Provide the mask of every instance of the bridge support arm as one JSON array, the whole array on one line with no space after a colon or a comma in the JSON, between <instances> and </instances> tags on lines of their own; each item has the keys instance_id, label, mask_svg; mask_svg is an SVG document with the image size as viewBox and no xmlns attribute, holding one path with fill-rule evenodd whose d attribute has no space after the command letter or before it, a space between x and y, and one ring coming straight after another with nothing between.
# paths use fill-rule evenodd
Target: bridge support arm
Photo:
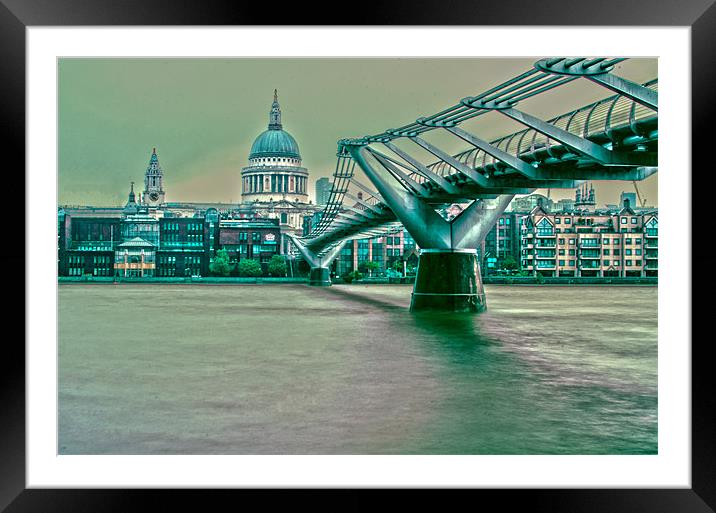
<instances>
[{"instance_id":1,"label":"bridge support arm","mask_svg":"<svg viewBox=\"0 0 716 513\"><path fill-rule=\"evenodd\" d=\"M473 249L478 247L514 198L514 194L502 195L494 200L476 200L457 217L452 221L452 229L453 247L463 249Z\"/></svg>"},{"instance_id":2,"label":"bridge support arm","mask_svg":"<svg viewBox=\"0 0 716 513\"><path fill-rule=\"evenodd\" d=\"M647 107L654 110L658 110L658 93L650 88L646 87L609 73L595 75L585 75L586 78Z\"/></svg>"},{"instance_id":3,"label":"bridge support arm","mask_svg":"<svg viewBox=\"0 0 716 513\"><path fill-rule=\"evenodd\" d=\"M413 194L406 190L385 170L371 164L367 161L364 147L353 146L348 148L352 156L381 195L384 201L390 208L411 234L418 246L430 248L450 248L450 228L448 223L429 205Z\"/></svg>"}]
</instances>

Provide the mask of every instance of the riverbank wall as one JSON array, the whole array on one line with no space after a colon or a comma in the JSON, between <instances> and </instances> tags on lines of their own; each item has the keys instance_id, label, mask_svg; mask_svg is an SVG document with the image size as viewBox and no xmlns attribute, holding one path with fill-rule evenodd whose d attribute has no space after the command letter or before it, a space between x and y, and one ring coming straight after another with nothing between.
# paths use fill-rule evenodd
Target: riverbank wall
<instances>
[{"instance_id":1,"label":"riverbank wall","mask_svg":"<svg viewBox=\"0 0 716 513\"><path fill-rule=\"evenodd\" d=\"M203 277L199 278L167 277L137 278L121 278L115 279L111 277L81 277L58 277L58 283L65 283L119 284L123 283L142 284L271 284L294 283L307 283L308 278L302 277L259 277L255 278L243 277ZM541 279L530 277L483 277L483 283L490 285L658 285L658 277L548 277ZM414 283L414 277L394 278L383 278L373 277L351 282L354 284L410 284ZM345 283L339 278L332 278L335 284Z\"/></svg>"}]
</instances>

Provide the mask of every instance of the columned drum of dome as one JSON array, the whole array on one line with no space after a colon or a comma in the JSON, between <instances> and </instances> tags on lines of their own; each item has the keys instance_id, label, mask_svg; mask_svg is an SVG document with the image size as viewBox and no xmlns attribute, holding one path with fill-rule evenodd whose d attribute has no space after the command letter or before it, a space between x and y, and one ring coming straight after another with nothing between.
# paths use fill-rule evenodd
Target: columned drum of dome
<instances>
[{"instance_id":1,"label":"columned drum of dome","mask_svg":"<svg viewBox=\"0 0 716 513\"><path fill-rule=\"evenodd\" d=\"M249 156L249 165L241 170L242 184L242 201L247 202L258 201L262 202L283 199L295 202L308 203L308 170L302 166L302 162L298 144L291 134L282 129L281 112L276 89L269 117L268 129L260 134L253 143Z\"/></svg>"}]
</instances>

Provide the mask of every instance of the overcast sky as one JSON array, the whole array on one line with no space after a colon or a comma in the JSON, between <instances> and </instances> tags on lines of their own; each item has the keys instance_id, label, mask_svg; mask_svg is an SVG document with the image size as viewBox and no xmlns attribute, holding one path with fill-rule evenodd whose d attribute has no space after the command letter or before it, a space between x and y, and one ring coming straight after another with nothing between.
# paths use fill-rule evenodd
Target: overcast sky
<instances>
[{"instance_id":1,"label":"overcast sky","mask_svg":"<svg viewBox=\"0 0 716 513\"><path fill-rule=\"evenodd\" d=\"M466 96L475 95L532 67L539 57L519 59L289 59L267 58L245 59L63 59L59 60L59 204L124 205L131 180L139 192L153 146L157 148L168 201L240 201L240 169L246 165L250 147L257 135L266 129L274 88L278 89L284 127L299 143L304 166L309 169L311 198L316 178L333 175L337 139L381 132L446 108ZM607 96L608 91L586 80L580 80L521 103L519 108L543 118L558 115ZM489 113L463 125L481 138L492 139L523 128L498 113ZM618 65L615 73L639 83L657 77L657 59L631 59ZM620 191L634 191L632 182L595 182L598 205L618 202ZM438 133L426 137L455 153L468 147L454 136ZM648 205L657 206L657 174L639 184ZM573 197L573 190L552 190L552 199ZM405 146L428 163L434 160L409 143Z\"/></svg>"}]
</instances>

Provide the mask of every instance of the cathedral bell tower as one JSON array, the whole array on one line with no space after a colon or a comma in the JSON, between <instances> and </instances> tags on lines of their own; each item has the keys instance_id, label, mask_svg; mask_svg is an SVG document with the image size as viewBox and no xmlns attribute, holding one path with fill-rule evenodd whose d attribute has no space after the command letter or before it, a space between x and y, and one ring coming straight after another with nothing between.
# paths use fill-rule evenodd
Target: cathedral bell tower
<instances>
[{"instance_id":1,"label":"cathedral bell tower","mask_svg":"<svg viewBox=\"0 0 716 513\"><path fill-rule=\"evenodd\" d=\"M144 190L142 193L142 204L155 207L165 202L165 192L163 188L163 172L159 164L156 152L156 148L154 148L145 174L144 185Z\"/></svg>"}]
</instances>

